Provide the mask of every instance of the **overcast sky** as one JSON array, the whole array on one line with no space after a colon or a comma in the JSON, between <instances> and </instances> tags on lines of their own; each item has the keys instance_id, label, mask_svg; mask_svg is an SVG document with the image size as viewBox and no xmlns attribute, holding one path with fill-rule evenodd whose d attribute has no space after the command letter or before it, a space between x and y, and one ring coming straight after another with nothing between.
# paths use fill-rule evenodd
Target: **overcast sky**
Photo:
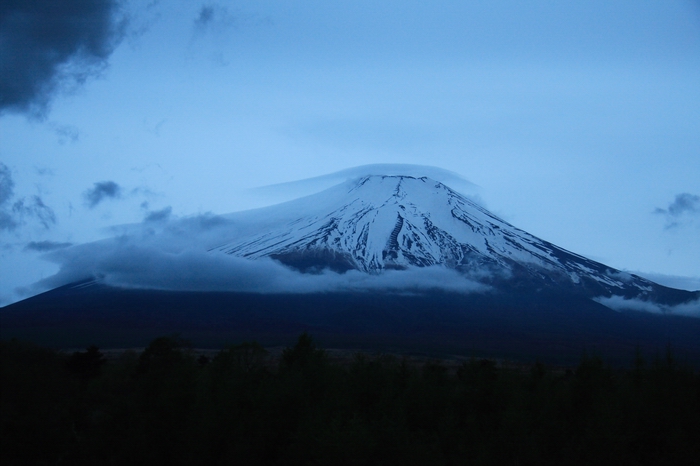
<instances>
[{"instance_id":1,"label":"overcast sky","mask_svg":"<svg viewBox=\"0 0 700 466\"><path fill-rule=\"evenodd\" d=\"M484 206L514 225L562 247L620 269L643 273L660 282L690 289L700 288L700 6L698 0L618 1L294 1L96 1L66 2L13 0L0 2L0 306L28 295L28 286L57 272L57 265L43 259L41 254L114 235L111 225L225 213L260 205L265 201L253 188L315 177L365 164L388 163L430 165L453 171L479 186Z\"/></svg>"}]
</instances>

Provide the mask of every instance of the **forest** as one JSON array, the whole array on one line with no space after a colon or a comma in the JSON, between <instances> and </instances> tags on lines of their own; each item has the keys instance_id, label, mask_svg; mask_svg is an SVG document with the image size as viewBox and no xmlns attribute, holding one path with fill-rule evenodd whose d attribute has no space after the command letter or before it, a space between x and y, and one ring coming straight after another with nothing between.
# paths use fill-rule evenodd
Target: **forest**
<instances>
[{"instance_id":1,"label":"forest","mask_svg":"<svg viewBox=\"0 0 700 466\"><path fill-rule=\"evenodd\" d=\"M649 361L634 353L627 368L611 367L597 355L583 353L578 364L569 368L549 367L536 361L513 368L490 359L471 359L452 367L437 359L418 364L404 356L358 353L349 361L336 362L305 332L276 359L254 341L227 346L211 357L195 353L178 335L155 338L143 352L125 351L110 360L95 346L73 353L64 353L15 340L0 341L1 396L0 401L0 461L3 465L28 464L570 464L686 464L700 457L700 372L675 360L671 349Z\"/></svg>"}]
</instances>

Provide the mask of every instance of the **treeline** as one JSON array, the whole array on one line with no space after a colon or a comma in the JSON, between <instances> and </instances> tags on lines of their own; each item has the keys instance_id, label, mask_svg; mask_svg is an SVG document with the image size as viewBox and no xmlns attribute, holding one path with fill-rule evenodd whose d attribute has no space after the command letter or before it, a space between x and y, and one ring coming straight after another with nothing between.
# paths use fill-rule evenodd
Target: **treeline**
<instances>
[{"instance_id":1,"label":"treeline","mask_svg":"<svg viewBox=\"0 0 700 466\"><path fill-rule=\"evenodd\" d=\"M504 369L488 359L472 360L451 371L438 361L415 365L394 357L357 355L349 364L332 363L307 334L301 335L295 346L285 349L277 364L272 366L264 348L251 342L225 348L212 358L192 355L184 341L174 337L157 338L140 354L127 352L109 363L96 346L69 356L18 341L1 342L0 459L1 464L544 464L688 464L700 458L700 374L675 362L671 354L647 363L638 356L628 370L613 370L596 357L583 356L578 366L568 371L552 371L537 362L528 370Z\"/></svg>"}]
</instances>

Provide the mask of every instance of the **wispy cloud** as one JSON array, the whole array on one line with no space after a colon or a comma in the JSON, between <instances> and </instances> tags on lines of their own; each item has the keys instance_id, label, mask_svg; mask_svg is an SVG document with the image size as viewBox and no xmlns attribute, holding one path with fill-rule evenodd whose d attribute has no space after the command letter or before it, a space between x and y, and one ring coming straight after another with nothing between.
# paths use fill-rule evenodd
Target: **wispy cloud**
<instances>
[{"instance_id":1,"label":"wispy cloud","mask_svg":"<svg viewBox=\"0 0 700 466\"><path fill-rule=\"evenodd\" d=\"M53 170L49 168L41 167L34 167L34 171L37 175L42 176L54 176L55 174Z\"/></svg>"},{"instance_id":2,"label":"wispy cloud","mask_svg":"<svg viewBox=\"0 0 700 466\"><path fill-rule=\"evenodd\" d=\"M122 37L124 21L118 19L120 0L55 1L43 0L29 2L25 0L4 0L0 10L0 111L16 111L38 117L45 116L50 101L56 91L66 84L81 85L90 77L100 73L106 65L107 60Z\"/></svg>"},{"instance_id":3,"label":"wispy cloud","mask_svg":"<svg viewBox=\"0 0 700 466\"><path fill-rule=\"evenodd\" d=\"M54 211L44 203L43 199L38 195L19 198L13 201L15 185L10 168L0 162L0 231L12 231L24 224L30 219L37 221L47 230L56 224L56 217Z\"/></svg>"},{"instance_id":4,"label":"wispy cloud","mask_svg":"<svg viewBox=\"0 0 700 466\"><path fill-rule=\"evenodd\" d=\"M240 28L267 26L271 25L271 20L265 17L261 17L256 14L243 12L237 8L232 9L228 6L231 2L210 2L200 7L192 23L193 28L191 46L191 51L208 58L214 64L218 66L226 66L230 64L227 54L230 42Z\"/></svg>"},{"instance_id":5,"label":"wispy cloud","mask_svg":"<svg viewBox=\"0 0 700 466\"><path fill-rule=\"evenodd\" d=\"M691 301L686 303L670 306L661 305L653 302L636 299L630 299L620 296L614 295L610 297L599 297L593 300L611 309L618 311L635 311L648 312L658 314L668 314L695 317L700 317L700 300Z\"/></svg>"},{"instance_id":6,"label":"wispy cloud","mask_svg":"<svg viewBox=\"0 0 700 466\"><path fill-rule=\"evenodd\" d=\"M122 189L115 181L105 181L94 183L93 187L82 193L88 207L93 208L106 199L116 199L121 197Z\"/></svg>"},{"instance_id":7,"label":"wispy cloud","mask_svg":"<svg viewBox=\"0 0 700 466\"><path fill-rule=\"evenodd\" d=\"M18 224L15 218L10 205L10 201L14 194L14 182L11 171L6 165L0 162L0 231L7 230L14 230Z\"/></svg>"},{"instance_id":8,"label":"wispy cloud","mask_svg":"<svg viewBox=\"0 0 700 466\"><path fill-rule=\"evenodd\" d=\"M630 273L646 278L661 285L673 288L691 291L695 291L700 290L700 276L684 276L672 275L649 272L630 271Z\"/></svg>"},{"instance_id":9,"label":"wispy cloud","mask_svg":"<svg viewBox=\"0 0 700 466\"><path fill-rule=\"evenodd\" d=\"M26 244L24 248L25 251L47 252L65 248L72 246L73 244L69 242L57 242L46 240L44 241L37 241L39 242L32 241Z\"/></svg>"},{"instance_id":10,"label":"wispy cloud","mask_svg":"<svg viewBox=\"0 0 700 466\"><path fill-rule=\"evenodd\" d=\"M47 123L53 130L58 137L59 144L64 144L67 142L75 143L79 140L80 136L80 131L76 126L58 123L56 122Z\"/></svg>"},{"instance_id":11,"label":"wispy cloud","mask_svg":"<svg viewBox=\"0 0 700 466\"><path fill-rule=\"evenodd\" d=\"M236 15L233 14L224 6L216 4L208 4L201 7L194 22L195 31L199 33L203 33L209 30L214 30L218 31L234 27L238 21Z\"/></svg>"},{"instance_id":12,"label":"wispy cloud","mask_svg":"<svg viewBox=\"0 0 700 466\"><path fill-rule=\"evenodd\" d=\"M14 182L11 171L6 165L0 162L0 206L1 206L8 202L13 195L14 191Z\"/></svg>"},{"instance_id":13,"label":"wispy cloud","mask_svg":"<svg viewBox=\"0 0 700 466\"><path fill-rule=\"evenodd\" d=\"M145 216L144 221L147 222L158 222L163 221L169 219L172 213L172 207L168 206L160 210L150 212Z\"/></svg>"},{"instance_id":14,"label":"wispy cloud","mask_svg":"<svg viewBox=\"0 0 700 466\"><path fill-rule=\"evenodd\" d=\"M25 217L36 219L46 229L47 229L56 224L56 217L53 209L46 205L41 197L37 195L33 195L28 198L22 198L16 201L12 206L12 211L19 224L23 223Z\"/></svg>"},{"instance_id":15,"label":"wispy cloud","mask_svg":"<svg viewBox=\"0 0 700 466\"><path fill-rule=\"evenodd\" d=\"M214 7L211 5L205 5L201 7L201 8L197 17L194 22L196 28L201 29L205 28L213 22L215 14Z\"/></svg>"},{"instance_id":16,"label":"wispy cloud","mask_svg":"<svg viewBox=\"0 0 700 466\"><path fill-rule=\"evenodd\" d=\"M0 210L0 231L7 230L13 230L17 227L17 223L10 213L4 210Z\"/></svg>"}]
</instances>

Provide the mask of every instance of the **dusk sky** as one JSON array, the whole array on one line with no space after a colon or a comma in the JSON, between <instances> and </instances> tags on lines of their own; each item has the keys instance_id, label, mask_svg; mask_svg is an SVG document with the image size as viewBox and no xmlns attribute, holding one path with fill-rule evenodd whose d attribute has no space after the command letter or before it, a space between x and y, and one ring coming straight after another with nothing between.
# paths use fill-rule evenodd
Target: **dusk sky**
<instances>
[{"instance_id":1,"label":"dusk sky","mask_svg":"<svg viewBox=\"0 0 700 466\"><path fill-rule=\"evenodd\" d=\"M68 2L4 0L0 3L0 306L41 291L31 285L56 273L59 266L42 258L46 253L116 235L112 226L152 221L176 221L204 214L223 214L271 203L270 191L255 188L312 178L367 164L407 164L440 167L473 183L484 206L512 224L554 244L616 268L643 275L662 284L687 289L700 289L700 2L696 0L620 1L279 1L96 1Z\"/></svg>"}]
</instances>

